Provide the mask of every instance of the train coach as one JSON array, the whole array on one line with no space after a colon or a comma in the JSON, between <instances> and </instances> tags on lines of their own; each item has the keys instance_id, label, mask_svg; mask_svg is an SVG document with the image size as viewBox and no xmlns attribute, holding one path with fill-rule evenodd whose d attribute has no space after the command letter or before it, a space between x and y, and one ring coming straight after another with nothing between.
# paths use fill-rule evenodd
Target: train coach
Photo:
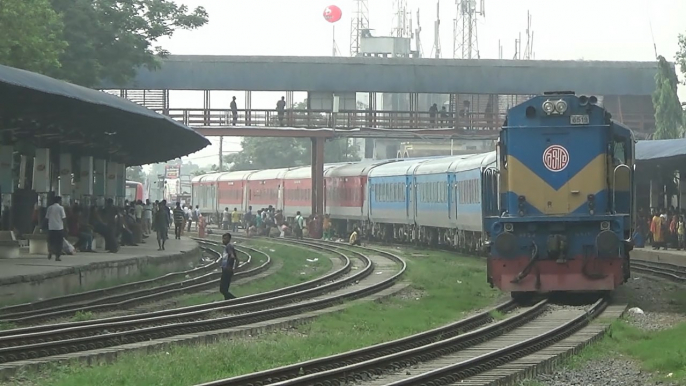
<instances>
[{"instance_id":1,"label":"train coach","mask_svg":"<svg viewBox=\"0 0 686 386\"><path fill-rule=\"evenodd\" d=\"M198 206L200 211L204 215L216 215L217 211L217 206L218 188L217 179L224 173L212 173L194 177L191 181L191 202L193 206Z\"/></svg>"},{"instance_id":2,"label":"train coach","mask_svg":"<svg viewBox=\"0 0 686 386\"><path fill-rule=\"evenodd\" d=\"M220 214L227 207L231 213L235 207L242 213L246 213L248 206L248 178L256 171L237 171L233 172L223 173L217 180L218 187L217 204L217 210Z\"/></svg>"},{"instance_id":3,"label":"train coach","mask_svg":"<svg viewBox=\"0 0 686 386\"><path fill-rule=\"evenodd\" d=\"M368 176L371 170L379 166L398 161L394 159L388 160L370 160L348 164L328 169L325 173L325 212L330 215L332 225L339 234L345 233L355 225L363 225L367 223L369 215L368 210L369 206L368 181Z\"/></svg>"}]
</instances>

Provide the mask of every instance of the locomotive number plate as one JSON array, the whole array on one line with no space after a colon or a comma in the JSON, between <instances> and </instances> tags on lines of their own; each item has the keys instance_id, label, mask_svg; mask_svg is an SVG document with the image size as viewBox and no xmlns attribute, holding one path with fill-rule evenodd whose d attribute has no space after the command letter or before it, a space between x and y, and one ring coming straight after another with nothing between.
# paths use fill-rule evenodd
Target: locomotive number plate
<instances>
[{"instance_id":1,"label":"locomotive number plate","mask_svg":"<svg viewBox=\"0 0 686 386\"><path fill-rule=\"evenodd\" d=\"M589 115L571 115L570 118L570 123L573 125L588 125L590 122Z\"/></svg>"}]
</instances>

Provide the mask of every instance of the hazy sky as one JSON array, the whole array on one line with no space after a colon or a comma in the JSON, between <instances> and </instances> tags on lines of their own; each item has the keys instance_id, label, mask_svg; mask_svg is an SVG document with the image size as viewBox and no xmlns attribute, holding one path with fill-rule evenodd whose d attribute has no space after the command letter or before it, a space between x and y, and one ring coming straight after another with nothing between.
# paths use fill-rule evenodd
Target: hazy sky
<instances>
[{"instance_id":1,"label":"hazy sky","mask_svg":"<svg viewBox=\"0 0 686 386\"><path fill-rule=\"evenodd\" d=\"M686 33L686 0L577 0L571 3L546 0L484 0L485 16L478 24L479 47L481 58L498 58L499 41L503 48L503 58L511 58L515 54L514 43L520 32L525 35L527 9L532 15L533 45L536 59L565 60L584 59L589 60L650 61L655 59L654 42L658 53L673 61L678 46L677 39L678 33ZM335 26L335 38L341 55L349 56L350 19L355 8L353 0L328 1L320 0L277 1L272 0L178 0L190 7L204 5L210 16L209 24L199 30L178 32L171 38L159 42L174 54L327 56L332 55L333 26L324 20L322 13L327 5L338 5L343 11L343 17ZM431 56L434 39L434 22L436 18L436 0L407 0L408 8L412 10L413 27L417 26L417 10L420 10L421 38L424 56ZM369 0L370 27L376 36L389 34L394 24L394 0ZM440 0L440 41L444 59L452 57L453 43L453 21L456 11L455 0ZM202 107L202 92L173 92L170 98L171 108L183 108ZM218 153L217 139L212 138L214 145L191 156L191 160L200 164L215 164ZM281 93L253 93L253 108L273 108ZM227 107L231 92L212 94L212 107ZM224 151L238 151L240 147L237 138L226 138ZM241 106L243 93L235 93ZM682 88L680 93L682 100L686 100L686 93ZM303 99L305 95L295 95L295 101Z\"/></svg>"}]
</instances>

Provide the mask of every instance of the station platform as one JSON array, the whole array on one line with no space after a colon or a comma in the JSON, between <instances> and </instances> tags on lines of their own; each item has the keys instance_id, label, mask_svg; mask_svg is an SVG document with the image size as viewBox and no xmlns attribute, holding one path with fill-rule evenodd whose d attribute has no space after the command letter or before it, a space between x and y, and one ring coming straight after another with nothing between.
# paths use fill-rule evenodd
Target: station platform
<instances>
[{"instance_id":1,"label":"station platform","mask_svg":"<svg viewBox=\"0 0 686 386\"><path fill-rule=\"evenodd\" d=\"M96 252L78 252L74 255L63 255L60 261L48 260L46 255L31 255L27 247L21 248L20 257L12 259L0 259L0 305L16 304L65 295L119 284L125 282L136 281L134 277L145 273L157 276L176 271L186 270L197 265L200 260L200 250L196 242L187 237L177 240L167 240L164 251L158 251L157 241L152 237L135 247L121 247L118 253Z\"/></svg>"},{"instance_id":2,"label":"station platform","mask_svg":"<svg viewBox=\"0 0 686 386\"><path fill-rule=\"evenodd\" d=\"M663 250L665 249L655 250L650 246L646 246L645 248L636 248L631 251L630 255L632 259L644 260L649 261L666 263L683 266L686 266L686 251L682 250L671 249Z\"/></svg>"}]
</instances>

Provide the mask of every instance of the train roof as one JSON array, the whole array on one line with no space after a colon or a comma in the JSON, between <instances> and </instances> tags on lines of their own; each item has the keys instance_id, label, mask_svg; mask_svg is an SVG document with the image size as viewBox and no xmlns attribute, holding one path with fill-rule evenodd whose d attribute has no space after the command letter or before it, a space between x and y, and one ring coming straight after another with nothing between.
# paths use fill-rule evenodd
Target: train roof
<instances>
[{"instance_id":1,"label":"train roof","mask_svg":"<svg viewBox=\"0 0 686 386\"><path fill-rule=\"evenodd\" d=\"M311 166L309 165L307 166L298 167L290 169L286 172L285 179L310 179L312 176L311 170ZM323 166L324 176L328 170L334 169L348 164L350 163L333 163L331 164L326 164Z\"/></svg>"},{"instance_id":2,"label":"train roof","mask_svg":"<svg viewBox=\"0 0 686 386\"><path fill-rule=\"evenodd\" d=\"M256 171L248 176L247 179L248 181L267 180L279 179L283 179L286 173L286 172L295 168L281 168L279 169L271 169Z\"/></svg>"},{"instance_id":3,"label":"train roof","mask_svg":"<svg viewBox=\"0 0 686 386\"><path fill-rule=\"evenodd\" d=\"M452 165L451 170L453 172L457 172L489 167L490 166L495 166L497 156L495 151L490 152L472 155L467 157Z\"/></svg>"},{"instance_id":4,"label":"train roof","mask_svg":"<svg viewBox=\"0 0 686 386\"><path fill-rule=\"evenodd\" d=\"M384 164L373 168L369 173L369 178L376 177L380 177L399 176L411 174L413 173L415 167L419 165L424 162L430 160L426 158L418 158L416 159L411 159L389 163Z\"/></svg>"},{"instance_id":5,"label":"train roof","mask_svg":"<svg viewBox=\"0 0 686 386\"><path fill-rule=\"evenodd\" d=\"M248 171L237 171L227 172L221 173L217 180L218 182L237 181L248 179L246 178L257 171L253 170L250 170Z\"/></svg>"},{"instance_id":6,"label":"train roof","mask_svg":"<svg viewBox=\"0 0 686 386\"><path fill-rule=\"evenodd\" d=\"M200 176L195 176L195 177L191 179L191 183L196 183L200 182L200 180L206 175L198 175Z\"/></svg>"},{"instance_id":7,"label":"train roof","mask_svg":"<svg viewBox=\"0 0 686 386\"><path fill-rule=\"evenodd\" d=\"M223 173L224 175L224 172L217 172L219 173L214 173L203 175L201 179L198 181L201 183L216 182Z\"/></svg>"},{"instance_id":8,"label":"train roof","mask_svg":"<svg viewBox=\"0 0 686 386\"><path fill-rule=\"evenodd\" d=\"M443 157L436 159L430 159L424 162L417 167L414 174L417 175L423 175L443 173L452 172L455 167L464 159L473 156L473 154L468 154L464 155L450 156Z\"/></svg>"},{"instance_id":9,"label":"train roof","mask_svg":"<svg viewBox=\"0 0 686 386\"><path fill-rule=\"evenodd\" d=\"M398 161L397 159L389 159L385 160L367 160L356 163L335 167L325 172L325 177L337 178L342 177L350 177L367 176L371 169L377 166Z\"/></svg>"}]
</instances>

